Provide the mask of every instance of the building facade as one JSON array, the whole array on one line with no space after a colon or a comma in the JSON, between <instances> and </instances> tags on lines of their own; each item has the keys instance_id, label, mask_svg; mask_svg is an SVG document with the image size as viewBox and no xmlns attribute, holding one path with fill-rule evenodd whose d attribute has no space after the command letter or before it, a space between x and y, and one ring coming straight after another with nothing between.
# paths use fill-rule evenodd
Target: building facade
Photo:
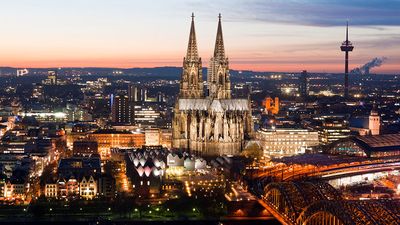
<instances>
[{"instance_id":1,"label":"building facade","mask_svg":"<svg viewBox=\"0 0 400 225\"><path fill-rule=\"evenodd\" d=\"M383 135L378 135L358 136L352 137L332 143L326 150L328 154L334 154L354 156L363 157L369 157L376 158L387 157L400 156L400 134L385 134Z\"/></svg>"},{"instance_id":2,"label":"building facade","mask_svg":"<svg viewBox=\"0 0 400 225\"><path fill-rule=\"evenodd\" d=\"M306 70L302 71L302 72L300 76L300 84L299 86L300 96L305 99L306 98L308 97L308 90L309 92L308 83L308 74Z\"/></svg>"},{"instance_id":3,"label":"building facade","mask_svg":"<svg viewBox=\"0 0 400 225\"><path fill-rule=\"evenodd\" d=\"M78 140L80 141L75 141L73 144L73 155L76 156L89 156L94 154L98 154L98 144L96 141L82 140Z\"/></svg>"},{"instance_id":4,"label":"building facade","mask_svg":"<svg viewBox=\"0 0 400 225\"><path fill-rule=\"evenodd\" d=\"M112 122L116 124L130 124L132 121L132 111L128 96L124 95L118 95L113 98L112 109Z\"/></svg>"},{"instance_id":5,"label":"building facade","mask_svg":"<svg viewBox=\"0 0 400 225\"><path fill-rule=\"evenodd\" d=\"M146 144L145 139L145 134L141 132L118 131L116 130L99 130L90 134L89 135L89 139L98 142L98 151L102 158L106 158L110 156L110 148L133 147L140 147Z\"/></svg>"},{"instance_id":6,"label":"building facade","mask_svg":"<svg viewBox=\"0 0 400 225\"><path fill-rule=\"evenodd\" d=\"M186 149L198 154L206 156L231 155L238 155L244 147L245 138L251 135L253 128L252 122L250 101L247 99L231 99L231 85L229 71L229 61L225 54L222 32L221 17L219 19L214 54L210 61L207 77L207 94L204 93L202 74L202 61L198 54L194 22L194 16L192 16L188 47L186 56L183 61L183 70L180 85L180 93L174 109L173 127L173 148Z\"/></svg>"},{"instance_id":7,"label":"building facade","mask_svg":"<svg viewBox=\"0 0 400 225\"><path fill-rule=\"evenodd\" d=\"M281 156L289 156L298 154L303 153L308 150L319 145L319 137L317 131L311 131L307 129L284 129L278 128L276 129L265 129L259 130L256 134L256 140L258 140L264 151L264 155Z\"/></svg>"},{"instance_id":8,"label":"building facade","mask_svg":"<svg viewBox=\"0 0 400 225\"><path fill-rule=\"evenodd\" d=\"M370 114L369 117L369 130L371 135L379 135L380 133L380 117L378 113L375 109L372 109Z\"/></svg>"}]
</instances>

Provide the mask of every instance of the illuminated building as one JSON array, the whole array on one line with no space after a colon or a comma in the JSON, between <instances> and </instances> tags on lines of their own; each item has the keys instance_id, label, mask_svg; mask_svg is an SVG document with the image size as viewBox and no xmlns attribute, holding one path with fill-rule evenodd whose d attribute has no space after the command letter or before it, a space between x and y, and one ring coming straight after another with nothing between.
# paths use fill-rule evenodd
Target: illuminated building
<instances>
[{"instance_id":1,"label":"illuminated building","mask_svg":"<svg viewBox=\"0 0 400 225\"><path fill-rule=\"evenodd\" d=\"M59 189L58 191L58 186L57 182L51 183L50 184L49 182L45 184L45 186L44 193L45 197L50 198L56 198L58 195Z\"/></svg>"},{"instance_id":2,"label":"illuminated building","mask_svg":"<svg viewBox=\"0 0 400 225\"><path fill-rule=\"evenodd\" d=\"M160 110L159 110L157 105L155 105L147 103L142 103L144 104L137 104L133 106L133 120L134 124L135 124L142 127L151 126L155 126L157 121L157 119L159 119L161 115Z\"/></svg>"},{"instance_id":3,"label":"illuminated building","mask_svg":"<svg viewBox=\"0 0 400 225\"><path fill-rule=\"evenodd\" d=\"M160 145L169 149L171 149L172 143L172 133L171 129L161 129L161 140Z\"/></svg>"},{"instance_id":4,"label":"illuminated building","mask_svg":"<svg viewBox=\"0 0 400 225\"><path fill-rule=\"evenodd\" d=\"M29 70L25 68L26 69L17 69L17 77L22 76L23 76L29 73Z\"/></svg>"},{"instance_id":5,"label":"illuminated building","mask_svg":"<svg viewBox=\"0 0 400 225\"><path fill-rule=\"evenodd\" d=\"M92 176L85 177L85 175L81 180L79 184L79 188L80 196L85 199L92 199L97 196L98 190L97 184L97 180Z\"/></svg>"},{"instance_id":6,"label":"illuminated building","mask_svg":"<svg viewBox=\"0 0 400 225\"><path fill-rule=\"evenodd\" d=\"M27 141L19 140L10 140L12 141L3 142L0 146L0 153L3 154L24 154L25 152L25 147L27 143Z\"/></svg>"},{"instance_id":7,"label":"illuminated building","mask_svg":"<svg viewBox=\"0 0 400 225\"><path fill-rule=\"evenodd\" d=\"M172 127L173 131L173 148L182 149L186 149L201 155L215 156L222 155L238 155L244 147L245 138L249 137L253 130L252 118L250 102L248 99L231 99L231 86L229 70L229 61L225 54L222 32L221 15L219 18L214 53L209 65L207 83L207 95L204 94L202 76L202 61L198 54L196 37L194 25L194 17L192 14L192 19L187 53L183 63L183 70L180 85L180 93L175 105L173 121Z\"/></svg>"},{"instance_id":8,"label":"illuminated building","mask_svg":"<svg viewBox=\"0 0 400 225\"><path fill-rule=\"evenodd\" d=\"M145 134L141 132L118 131L114 130L99 130L89 134L89 139L97 141L98 145L98 150L102 157L110 157L110 148L133 147L141 147L146 144L145 141Z\"/></svg>"},{"instance_id":9,"label":"illuminated building","mask_svg":"<svg viewBox=\"0 0 400 225\"><path fill-rule=\"evenodd\" d=\"M17 180L13 181L8 180L3 187L4 187L3 193L5 198L16 199L25 199L26 195L26 194L29 190L29 183L25 183L25 182L21 180Z\"/></svg>"},{"instance_id":10,"label":"illuminated building","mask_svg":"<svg viewBox=\"0 0 400 225\"><path fill-rule=\"evenodd\" d=\"M267 97L269 98L265 98L264 102L265 110L267 114L275 115L279 113L279 98L277 97L275 97L275 101L274 99L273 101L271 97Z\"/></svg>"},{"instance_id":11,"label":"illuminated building","mask_svg":"<svg viewBox=\"0 0 400 225\"><path fill-rule=\"evenodd\" d=\"M264 155L287 156L303 153L307 150L319 145L318 131L312 131L305 129L297 129L279 128L274 129L265 129L259 130L256 134L256 140L258 140L264 152Z\"/></svg>"},{"instance_id":12,"label":"illuminated building","mask_svg":"<svg viewBox=\"0 0 400 225\"><path fill-rule=\"evenodd\" d=\"M122 154L128 156L123 158L125 161L127 170L126 171L130 181L133 186L133 191L138 194L143 195L158 194L161 189L166 177L178 177L189 174L194 171L198 171L206 169L206 161L199 157L194 156L187 152L174 153L167 149L160 146L145 146L139 149L125 149ZM121 155L121 151L113 149L113 154Z\"/></svg>"},{"instance_id":13,"label":"illuminated building","mask_svg":"<svg viewBox=\"0 0 400 225\"><path fill-rule=\"evenodd\" d=\"M302 72L300 76L300 87L299 85L300 96L303 98L307 98L308 96L308 74L306 70L302 71Z\"/></svg>"},{"instance_id":14,"label":"illuminated building","mask_svg":"<svg viewBox=\"0 0 400 225\"><path fill-rule=\"evenodd\" d=\"M48 70L48 75L46 81L45 79L45 84L52 85L57 85L57 71L53 70L49 71Z\"/></svg>"},{"instance_id":15,"label":"illuminated building","mask_svg":"<svg viewBox=\"0 0 400 225\"><path fill-rule=\"evenodd\" d=\"M77 121L92 121L92 115L85 109L83 109L75 105L69 104L67 104L65 111L67 115L67 120L76 122Z\"/></svg>"},{"instance_id":16,"label":"illuminated building","mask_svg":"<svg viewBox=\"0 0 400 225\"><path fill-rule=\"evenodd\" d=\"M66 122L67 120L67 114L63 112L50 112L46 110L36 110L38 111L25 112L21 113L21 116L25 117L26 116L30 117L31 116L33 117L40 122Z\"/></svg>"},{"instance_id":17,"label":"illuminated building","mask_svg":"<svg viewBox=\"0 0 400 225\"><path fill-rule=\"evenodd\" d=\"M142 87L138 87L137 85L129 85L128 89L128 93L129 101L132 102L142 102L147 101L147 89Z\"/></svg>"},{"instance_id":18,"label":"illuminated building","mask_svg":"<svg viewBox=\"0 0 400 225\"><path fill-rule=\"evenodd\" d=\"M290 96L298 96L299 87L295 84L294 83L291 83L287 84L283 84L280 86L280 90L283 95Z\"/></svg>"},{"instance_id":19,"label":"illuminated building","mask_svg":"<svg viewBox=\"0 0 400 225\"><path fill-rule=\"evenodd\" d=\"M319 132L320 143L323 144L328 144L338 140L347 138L351 135L350 134L351 131L349 127L349 123L345 117L340 115L328 115L326 116L324 115L314 119L318 123L311 126L311 127Z\"/></svg>"},{"instance_id":20,"label":"illuminated building","mask_svg":"<svg viewBox=\"0 0 400 225\"><path fill-rule=\"evenodd\" d=\"M321 143L328 143L349 137L350 133L350 129L348 127L346 123L342 123L337 121L327 121L323 123L323 126L320 132Z\"/></svg>"},{"instance_id":21,"label":"illuminated building","mask_svg":"<svg viewBox=\"0 0 400 225\"><path fill-rule=\"evenodd\" d=\"M360 135L362 136L367 135L379 135L380 133L380 117L378 113L375 109L372 109L370 115L367 117L357 117L351 118L350 123L350 130L356 132Z\"/></svg>"},{"instance_id":22,"label":"illuminated building","mask_svg":"<svg viewBox=\"0 0 400 225\"><path fill-rule=\"evenodd\" d=\"M369 117L369 123L368 127L371 135L379 135L380 133L380 117L378 113L375 109L372 109L370 114Z\"/></svg>"},{"instance_id":23,"label":"illuminated building","mask_svg":"<svg viewBox=\"0 0 400 225\"><path fill-rule=\"evenodd\" d=\"M156 128L152 129L146 129L145 132L145 139L146 145L154 146L159 145L160 145L161 141L161 130Z\"/></svg>"},{"instance_id":24,"label":"illuminated building","mask_svg":"<svg viewBox=\"0 0 400 225\"><path fill-rule=\"evenodd\" d=\"M132 111L128 96L124 95L118 95L113 98L112 106L112 122L118 124L130 124L132 121Z\"/></svg>"},{"instance_id":25,"label":"illuminated building","mask_svg":"<svg viewBox=\"0 0 400 225\"><path fill-rule=\"evenodd\" d=\"M72 149L75 141L78 141L86 138L90 131L91 132L95 128L89 124L85 124L81 123L73 124L70 123L65 126L66 138L66 143L68 148Z\"/></svg>"},{"instance_id":26,"label":"illuminated building","mask_svg":"<svg viewBox=\"0 0 400 225\"><path fill-rule=\"evenodd\" d=\"M361 136L353 137L336 142L331 144L328 149L328 153L363 157L377 157L400 156L400 134L387 134L385 135Z\"/></svg>"},{"instance_id":27,"label":"illuminated building","mask_svg":"<svg viewBox=\"0 0 400 225\"><path fill-rule=\"evenodd\" d=\"M164 158L166 153L165 149L155 147L153 148L144 148L129 152L126 163L126 172L132 184L134 192L140 195L145 195L158 194L161 189L161 182L163 178L165 171L166 164Z\"/></svg>"},{"instance_id":28,"label":"illuminated building","mask_svg":"<svg viewBox=\"0 0 400 225\"><path fill-rule=\"evenodd\" d=\"M44 99L43 85L39 83L34 83L33 85L32 94L32 98L34 98L38 100L39 101L43 101Z\"/></svg>"},{"instance_id":29,"label":"illuminated building","mask_svg":"<svg viewBox=\"0 0 400 225\"><path fill-rule=\"evenodd\" d=\"M61 177L58 179L49 179L44 185L44 196L48 198L75 198L77 195L86 200L91 200L96 197L100 195L104 197L113 197L114 193L115 184L115 180L107 176L84 175L80 177L71 176L67 178Z\"/></svg>"}]
</instances>

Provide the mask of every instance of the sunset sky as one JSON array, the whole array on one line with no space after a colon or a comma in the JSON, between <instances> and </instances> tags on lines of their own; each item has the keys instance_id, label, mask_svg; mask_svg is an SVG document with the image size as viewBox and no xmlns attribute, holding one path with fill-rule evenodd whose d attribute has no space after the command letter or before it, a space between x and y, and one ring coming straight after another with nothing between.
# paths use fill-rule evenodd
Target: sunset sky
<instances>
[{"instance_id":1,"label":"sunset sky","mask_svg":"<svg viewBox=\"0 0 400 225\"><path fill-rule=\"evenodd\" d=\"M213 50L217 26L218 13L222 14L224 38L226 51L230 60L230 67L234 69L246 69L262 71L280 71L297 72L305 69L311 72L343 72L343 60L344 56L339 47L345 36L345 23L349 18L350 28L350 39L356 47L350 55L350 69L359 66L376 57L388 57L386 64L372 71L379 73L400 73L400 0L284 0L157 0L0 0L0 66L25 67L119 67L123 68L165 66L181 66L187 45L191 15L194 11L199 52L203 60L203 66L207 66Z\"/></svg>"}]
</instances>

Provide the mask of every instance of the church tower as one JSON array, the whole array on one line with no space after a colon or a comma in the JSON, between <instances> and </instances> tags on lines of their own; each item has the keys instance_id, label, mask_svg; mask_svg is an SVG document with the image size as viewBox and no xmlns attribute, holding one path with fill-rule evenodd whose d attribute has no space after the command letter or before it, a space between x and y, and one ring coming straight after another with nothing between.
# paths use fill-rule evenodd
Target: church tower
<instances>
[{"instance_id":1,"label":"church tower","mask_svg":"<svg viewBox=\"0 0 400 225\"><path fill-rule=\"evenodd\" d=\"M172 146L174 149L187 150L200 155L212 157L223 155L239 155L245 145L246 140L252 135L253 127L250 99L231 99L231 86L229 74L229 64L228 59L225 54L222 32L221 19L221 14L219 18L214 54L210 61L207 80L208 94L203 94L202 67L201 59L198 54L197 47L194 24L194 17L192 14L192 19L187 52L186 56L183 61L183 70L180 85L180 93L175 104L172 125Z\"/></svg>"},{"instance_id":2,"label":"church tower","mask_svg":"<svg viewBox=\"0 0 400 225\"><path fill-rule=\"evenodd\" d=\"M183 70L180 85L180 93L179 97L183 99L190 98L199 98L203 97L203 91L202 68L202 64L201 59L198 54L197 44L196 37L194 21L194 13L192 13L192 18L189 39L187 51L186 56L183 60Z\"/></svg>"},{"instance_id":3,"label":"church tower","mask_svg":"<svg viewBox=\"0 0 400 225\"><path fill-rule=\"evenodd\" d=\"M227 57L225 57L225 52L223 38L221 22L221 14L219 14L219 19L216 39L214 53L213 57L210 59L210 63L208 71L208 79L207 77L208 85L208 95L210 98L223 99L231 99L231 87L229 71L229 62Z\"/></svg>"},{"instance_id":4,"label":"church tower","mask_svg":"<svg viewBox=\"0 0 400 225\"><path fill-rule=\"evenodd\" d=\"M372 110L371 111L369 118L369 130L371 135L379 135L380 133L380 117L374 106Z\"/></svg>"}]
</instances>

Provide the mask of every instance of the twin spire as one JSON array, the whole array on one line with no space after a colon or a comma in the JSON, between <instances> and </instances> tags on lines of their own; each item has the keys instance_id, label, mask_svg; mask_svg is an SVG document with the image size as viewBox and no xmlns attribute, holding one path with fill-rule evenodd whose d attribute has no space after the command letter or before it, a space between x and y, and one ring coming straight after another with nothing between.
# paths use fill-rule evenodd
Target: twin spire
<instances>
[{"instance_id":1,"label":"twin spire","mask_svg":"<svg viewBox=\"0 0 400 225\"><path fill-rule=\"evenodd\" d=\"M193 12L191 18L192 16L191 26L190 30L188 47L186 56L186 60L192 60L197 61L199 58L196 38L194 20L194 14ZM218 18L219 18L215 45L214 54L213 58L224 59L225 57L225 52L223 38L222 31L221 18L221 14L219 14Z\"/></svg>"},{"instance_id":2,"label":"twin spire","mask_svg":"<svg viewBox=\"0 0 400 225\"><path fill-rule=\"evenodd\" d=\"M195 30L194 19L194 14L193 12L191 18L192 16L191 26L190 30L188 47L186 57L187 60L191 60L196 61L199 59L197 45Z\"/></svg>"},{"instance_id":3,"label":"twin spire","mask_svg":"<svg viewBox=\"0 0 400 225\"><path fill-rule=\"evenodd\" d=\"M225 51L224 47L222 31L221 19L221 15L220 13L218 17L219 19L217 31L217 34L216 39L214 53L214 58L220 59L224 59L225 57Z\"/></svg>"}]
</instances>

